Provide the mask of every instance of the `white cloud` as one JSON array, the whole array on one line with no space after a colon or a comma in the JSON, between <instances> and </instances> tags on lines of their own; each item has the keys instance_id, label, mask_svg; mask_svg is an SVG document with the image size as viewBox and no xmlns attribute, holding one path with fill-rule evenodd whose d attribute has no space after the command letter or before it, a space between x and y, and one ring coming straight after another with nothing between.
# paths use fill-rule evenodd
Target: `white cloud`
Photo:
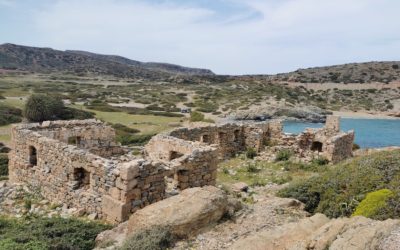
<instances>
[{"instance_id":1,"label":"white cloud","mask_svg":"<svg viewBox=\"0 0 400 250\"><path fill-rule=\"evenodd\" d=\"M36 11L33 17L36 44L63 49L81 49L98 52L119 54L136 60L172 62L184 65L210 68L218 73L242 74L247 73L269 73L286 71L309 66L373 60L394 60L400 58L400 36L398 12L400 2L388 0L338 0L332 1L310 0L251 0L247 1L231 0L223 0L224 4L234 4L243 6L243 10L225 14L223 9L207 8L189 4L179 5L172 0L157 4L144 1L104 0L74 0L70 1L60 0ZM248 18L254 13L258 13L257 17Z\"/></svg>"}]
</instances>

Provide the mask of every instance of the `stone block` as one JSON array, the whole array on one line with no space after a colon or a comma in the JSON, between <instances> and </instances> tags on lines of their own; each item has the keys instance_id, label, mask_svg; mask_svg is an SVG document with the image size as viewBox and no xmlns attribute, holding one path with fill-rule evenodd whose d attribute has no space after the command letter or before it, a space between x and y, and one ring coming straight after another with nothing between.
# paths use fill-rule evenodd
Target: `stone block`
<instances>
[{"instance_id":1,"label":"stone block","mask_svg":"<svg viewBox=\"0 0 400 250\"><path fill-rule=\"evenodd\" d=\"M126 163L122 164L120 168L120 177L125 180L130 180L138 176L139 174L139 170L140 162L144 160L135 160L137 161L133 161Z\"/></svg>"},{"instance_id":2,"label":"stone block","mask_svg":"<svg viewBox=\"0 0 400 250\"><path fill-rule=\"evenodd\" d=\"M110 189L110 193L111 197L115 199L120 200L121 192L121 190L119 189L120 188L114 187Z\"/></svg>"},{"instance_id":3,"label":"stone block","mask_svg":"<svg viewBox=\"0 0 400 250\"><path fill-rule=\"evenodd\" d=\"M106 220L113 223L118 222L116 223L121 222L127 220L129 217L131 206L129 203L124 203L115 199L114 200L111 196L105 195L102 198L102 202L101 204L102 208L102 212Z\"/></svg>"}]
</instances>

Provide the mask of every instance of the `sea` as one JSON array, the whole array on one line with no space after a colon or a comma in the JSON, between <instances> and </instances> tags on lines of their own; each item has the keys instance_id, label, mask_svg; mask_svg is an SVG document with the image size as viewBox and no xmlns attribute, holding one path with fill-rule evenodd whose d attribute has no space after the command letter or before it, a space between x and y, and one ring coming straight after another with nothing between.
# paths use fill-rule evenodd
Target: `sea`
<instances>
[{"instance_id":1,"label":"sea","mask_svg":"<svg viewBox=\"0 0 400 250\"><path fill-rule=\"evenodd\" d=\"M362 148L379 148L391 146L400 146L400 119L371 119L349 118L341 118L341 130L344 131L355 130L355 142ZM314 123L291 121L286 121L284 124L284 132L288 133L297 134L301 133L306 128L320 128L325 125L321 123Z\"/></svg>"}]
</instances>

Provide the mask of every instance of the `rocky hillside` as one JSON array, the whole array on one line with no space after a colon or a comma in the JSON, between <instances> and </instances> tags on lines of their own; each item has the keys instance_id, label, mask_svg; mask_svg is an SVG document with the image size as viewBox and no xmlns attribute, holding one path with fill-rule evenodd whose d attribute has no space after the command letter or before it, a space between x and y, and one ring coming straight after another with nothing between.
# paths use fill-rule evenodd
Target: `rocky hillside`
<instances>
[{"instance_id":1,"label":"rocky hillside","mask_svg":"<svg viewBox=\"0 0 400 250\"><path fill-rule=\"evenodd\" d=\"M400 80L400 61L392 61L390 62L377 62L355 63L323 67L319 67L304 69L300 69L293 72L274 75L269 76L268 78L273 81L283 81L309 83L359 83L380 82L387 83Z\"/></svg>"},{"instance_id":2,"label":"rocky hillside","mask_svg":"<svg viewBox=\"0 0 400 250\"><path fill-rule=\"evenodd\" d=\"M118 56L97 54L83 51L61 51L48 48L42 48L23 46L11 44L4 44L0 46L0 69L11 69L35 72L43 73L58 72L65 72L80 75L92 74L97 75L107 75L126 78L142 78L152 80L160 80L179 75L214 75L212 71L205 69L189 68L171 64L159 63L145 63Z\"/></svg>"}]
</instances>

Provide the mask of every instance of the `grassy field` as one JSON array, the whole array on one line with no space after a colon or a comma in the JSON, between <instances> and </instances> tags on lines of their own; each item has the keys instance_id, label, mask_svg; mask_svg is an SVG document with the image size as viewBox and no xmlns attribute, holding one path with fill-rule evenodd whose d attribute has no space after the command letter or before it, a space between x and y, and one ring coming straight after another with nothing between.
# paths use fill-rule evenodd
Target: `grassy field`
<instances>
[{"instance_id":1,"label":"grassy field","mask_svg":"<svg viewBox=\"0 0 400 250\"><path fill-rule=\"evenodd\" d=\"M171 117L158 116L148 115L134 115L122 112L105 112L93 110L86 109L82 106L74 105L74 107L85 110L95 113L96 118L100 119L106 122L113 123L119 123L129 127L137 129L141 131L140 134L155 134L166 130L171 129L175 126L177 126L182 123L183 118Z\"/></svg>"},{"instance_id":2,"label":"grassy field","mask_svg":"<svg viewBox=\"0 0 400 250\"><path fill-rule=\"evenodd\" d=\"M24 100L23 100L19 98L9 98L1 100L0 101L0 102L10 106L18 108L23 109L24 104Z\"/></svg>"},{"instance_id":3,"label":"grassy field","mask_svg":"<svg viewBox=\"0 0 400 250\"><path fill-rule=\"evenodd\" d=\"M9 144L9 143L11 139L10 131L11 127L11 125L8 125L4 126L0 126L0 142L2 142L6 144L6 145Z\"/></svg>"},{"instance_id":4,"label":"grassy field","mask_svg":"<svg viewBox=\"0 0 400 250\"><path fill-rule=\"evenodd\" d=\"M251 186L262 186L273 183L278 184L283 184L289 182L308 178L313 175L313 171L317 171L317 167L323 168L323 166L316 166L313 164L307 164L295 163L290 161L274 162L269 162L247 159L244 154L218 164L218 175L217 182L220 184L231 184L239 182L243 182Z\"/></svg>"}]
</instances>

